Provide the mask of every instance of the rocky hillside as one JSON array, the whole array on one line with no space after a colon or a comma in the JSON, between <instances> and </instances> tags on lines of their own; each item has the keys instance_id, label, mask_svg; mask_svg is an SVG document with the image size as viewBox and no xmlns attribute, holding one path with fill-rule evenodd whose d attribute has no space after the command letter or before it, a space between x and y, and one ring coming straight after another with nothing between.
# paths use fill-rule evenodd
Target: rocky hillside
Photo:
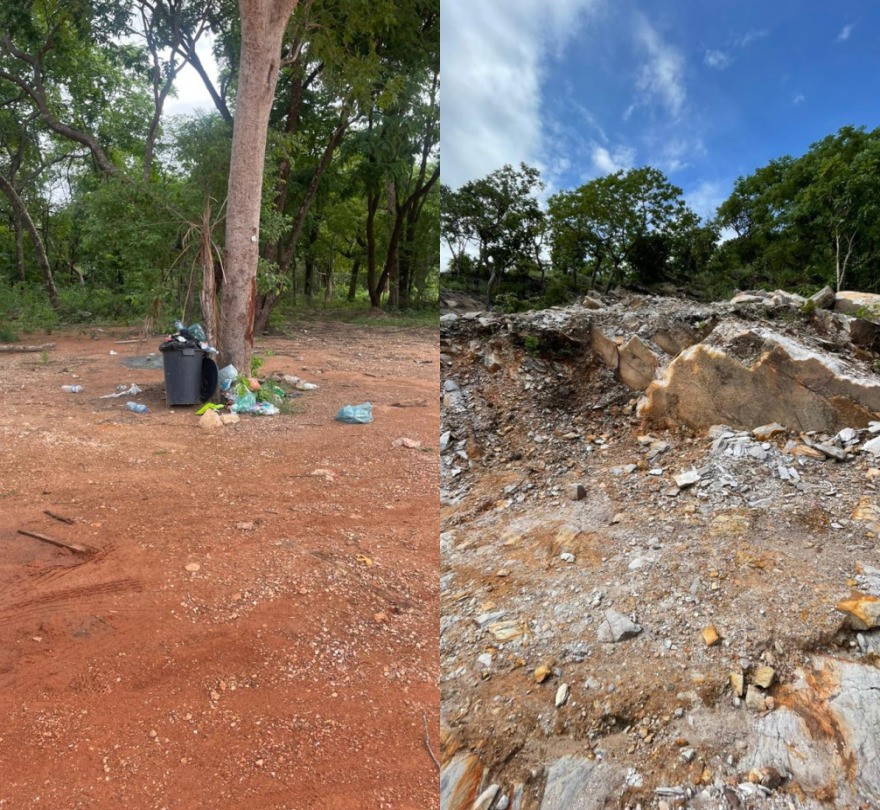
<instances>
[{"instance_id":1,"label":"rocky hillside","mask_svg":"<svg viewBox=\"0 0 880 810\"><path fill-rule=\"evenodd\" d=\"M880 501L875 491L880 468L880 376L876 375L880 329L870 315L878 300L824 290L809 301L783 292L741 294L730 302L702 306L674 299L625 296L613 302L589 298L583 306L506 316L482 313L446 314L442 320L441 630L443 758L440 801L444 810L566 810L573 808L799 808L880 806L880 629Z\"/></svg>"}]
</instances>

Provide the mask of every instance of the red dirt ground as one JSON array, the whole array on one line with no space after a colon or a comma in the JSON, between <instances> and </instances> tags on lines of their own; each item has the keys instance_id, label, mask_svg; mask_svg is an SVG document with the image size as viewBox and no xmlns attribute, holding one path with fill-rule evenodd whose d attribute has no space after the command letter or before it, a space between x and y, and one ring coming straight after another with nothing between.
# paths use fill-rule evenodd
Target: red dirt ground
<instances>
[{"instance_id":1,"label":"red dirt ground","mask_svg":"<svg viewBox=\"0 0 880 810\"><path fill-rule=\"evenodd\" d=\"M424 714L433 752L438 752L438 337L435 331L368 329L334 324L300 329L292 339L268 338L256 348L273 350L261 371L296 374L321 386L296 401L300 414L243 418L239 424L208 432L200 428L193 408L165 406L162 370L128 370L121 359L157 350L158 337L141 344L117 344L123 333L87 330L48 337L58 345L43 363L39 354L0 354L0 731L0 808L169 808L409 809L438 808L438 775L425 742ZM354 427L333 421L340 405L372 400L375 422ZM84 557L16 533L20 527L91 547L95 552ZM98 398L134 381L150 414L126 412L125 400ZM399 436L422 441L423 450L391 446ZM79 395L60 391L69 382L86 387ZM425 399L422 406L394 407L392 402ZM55 521L44 510L72 518L72 526Z\"/></svg>"}]
</instances>

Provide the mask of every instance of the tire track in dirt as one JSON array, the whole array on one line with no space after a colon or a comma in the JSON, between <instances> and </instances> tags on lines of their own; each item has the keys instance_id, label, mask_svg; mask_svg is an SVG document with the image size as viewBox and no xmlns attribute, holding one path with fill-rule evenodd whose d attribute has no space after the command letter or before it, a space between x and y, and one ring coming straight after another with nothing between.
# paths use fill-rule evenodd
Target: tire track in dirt
<instances>
[{"instance_id":1,"label":"tire track in dirt","mask_svg":"<svg viewBox=\"0 0 880 810\"><path fill-rule=\"evenodd\" d=\"M87 585L83 585L39 595L21 601L4 604L0 602L0 627L5 627L15 623L24 623L31 617L40 613L50 614L56 611L60 611L71 602L89 597L97 597L114 595L131 591L139 592L143 590L141 582L133 578L125 577L118 579Z\"/></svg>"}]
</instances>

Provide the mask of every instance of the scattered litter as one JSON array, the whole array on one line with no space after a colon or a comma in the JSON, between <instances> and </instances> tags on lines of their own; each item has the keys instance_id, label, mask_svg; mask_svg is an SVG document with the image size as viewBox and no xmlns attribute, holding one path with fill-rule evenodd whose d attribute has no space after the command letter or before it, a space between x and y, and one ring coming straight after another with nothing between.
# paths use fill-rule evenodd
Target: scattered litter
<instances>
[{"instance_id":1,"label":"scattered litter","mask_svg":"<svg viewBox=\"0 0 880 810\"><path fill-rule=\"evenodd\" d=\"M335 474L333 471L326 469L320 468L313 470L310 474L310 476L317 477L322 477L329 483L333 482L335 478Z\"/></svg>"},{"instance_id":2,"label":"scattered litter","mask_svg":"<svg viewBox=\"0 0 880 810\"><path fill-rule=\"evenodd\" d=\"M206 412L210 410L223 410L225 406L221 404L215 403L205 403L200 409L196 411L196 415L202 416Z\"/></svg>"},{"instance_id":3,"label":"scattered litter","mask_svg":"<svg viewBox=\"0 0 880 810\"><path fill-rule=\"evenodd\" d=\"M235 366L231 364L219 369L218 376L221 391L227 391L238 376L238 371Z\"/></svg>"},{"instance_id":4,"label":"scattered litter","mask_svg":"<svg viewBox=\"0 0 880 810\"><path fill-rule=\"evenodd\" d=\"M373 564L373 560L367 556L359 553L356 557L356 561L370 568Z\"/></svg>"},{"instance_id":5,"label":"scattered litter","mask_svg":"<svg viewBox=\"0 0 880 810\"><path fill-rule=\"evenodd\" d=\"M147 413L149 410L147 406L133 401L128 401L126 404L126 409L133 412L138 413Z\"/></svg>"},{"instance_id":6,"label":"scattered litter","mask_svg":"<svg viewBox=\"0 0 880 810\"><path fill-rule=\"evenodd\" d=\"M83 391L83 386L79 385L62 385L61 390L67 393L78 393Z\"/></svg>"},{"instance_id":7,"label":"scattered litter","mask_svg":"<svg viewBox=\"0 0 880 810\"><path fill-rule=\"evenodd\" d=\"M396 438L392 443L392 447L405 447L411 449L420 449L423 444L419 441L404 437Z\"/></svg>"},{"instance_id":8,"label":"scattered litter","mask_svg":"<svg viewBox=\"0 0 880 810\"><path fill-rule=\"evenodd\" d=\"M117 388L116 392L111 394L103 395L99 398L105 399L106 398L117 398L126 395L136 396L144 391L136 384L132 384L128 387L121 383Z\"/></svg>"},{"instance_id":9,"label":"scattered litter","mask_svg":"<svg viewBox=\"0 0 880 810\"><path fill-rule=\"evenodd\" d=\"M230 404L230 409L234 414L245 413L267 415L277 415L280 411L278 405L283 399L283 392L278 388L268 383L256 393L251 389L251 378L237 376L224 390L224 396ZM227 369L235 367L227 367L220 372L228 374Z\"/></svg>"},{"instance_id":10,"label":"scattered litter","mask_svg":"<svg viewBox=\"0 0 880 810\"><path fill-rule=\"evenodd\" d=\"M109 353L110 357L111 356L119 355L117 354L119 353L113 350L110 350Z\"/></svg>"},{"instance_id":11,"label":"scattered litter","mask_svg":"<svg viewBox=\"0 0 880 810\"><path fill-rule=\"evenodd\" d=\"M294 386L296 390L301 391L308 391L317 390L319 386L317 384L303 381L299 381Z\"/></svg>"},{"instance_id":12,"label":"scattered litter","mask_svg":"<svg viewBox=\"0 0 880 810\"><path fill-rule=\"evenodd\" d=\"M369 401L358 405L346 405L341 408L336 415L335 420L348 424L367 424L373 422L372 405Z\"/></svg>"}]
</instances>

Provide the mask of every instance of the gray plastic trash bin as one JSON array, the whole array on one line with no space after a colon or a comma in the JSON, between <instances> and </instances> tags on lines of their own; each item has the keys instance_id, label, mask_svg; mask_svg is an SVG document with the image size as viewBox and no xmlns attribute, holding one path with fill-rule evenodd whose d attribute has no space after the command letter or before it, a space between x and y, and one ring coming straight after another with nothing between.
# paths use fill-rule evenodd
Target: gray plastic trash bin
<instances>
[{"instance_id":1,"label":"gray plastic trash bin","mask_svg":"<svg viewBox=\"0 0 880 810\"><path fill-rule=\"evenodd\" d=\"M203 360L205 353L200 349L187 347L179 349L171 349L162 352L167 405L189 405L201 403L202 371Z\"/></svg>"}]
</instances>

